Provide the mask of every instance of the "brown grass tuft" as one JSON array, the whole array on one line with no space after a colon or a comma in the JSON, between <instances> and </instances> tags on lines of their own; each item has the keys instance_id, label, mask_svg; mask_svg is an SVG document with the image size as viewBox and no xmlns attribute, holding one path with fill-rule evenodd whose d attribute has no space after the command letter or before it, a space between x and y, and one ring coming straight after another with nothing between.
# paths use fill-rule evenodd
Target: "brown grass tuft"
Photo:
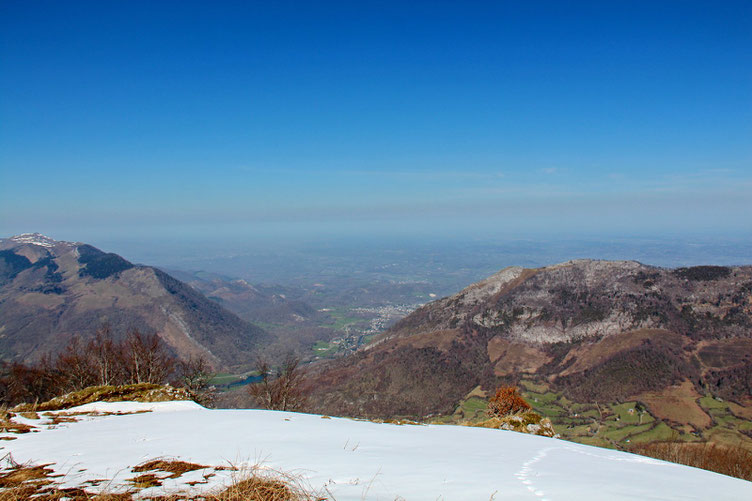
<instances>
[{"instance_id":1,"label":"brown grass tuft","mask_svg":"<svg viewBox=\"0 0 752 501\"><path fill-rule=\"evenodd\" d=\"M18 486L23 483L34 480L46 479L54 475L54 470L46 467L50 464L45 465L31 466L23 465L19 465L12 467L6 472L0 475L0 488L13 487Z\"/></svg>"},{"instance_id":2,"label":"brown grass tuft","mask_svg":"<svg viewBox=\"0 0 752 501\"><path fill-rule=\"evenodd\" d=\"M157 459L142 464L132 468L132 472L159 471L170 473L171 475L164 478L177 478L185 473L196 470L212 468L211 466L202 465L188 462L171 459Z\"/></svg>"},{"instance_id":3,"label":"brown grass tuft","mask_svg":"<svg viewBox=\"0 0 752 501\"><path fill-rule=\"evenodd\" d=\"M250 478L238 481L216 495L213 499L217 501L297 501L301 499L282 481L270 479L265 479L257 477Z\"/></svg>"},{"instance_id":4,"label":"brown grass tuft","mask_svg":"<svg viewBox=\"0 0 752 501\"><path fill-rule=\"evenodd\" d=\"M160 486L162 485L162 479L153 473L147 473L126 480L129 482L137 489L143 489Z\"/></svg>"},{"instance_id":5,"label":"brown grass tuft","mask_svg":"<svg viewBox=\"0 0 752 501\"><path fill-rule=\"evenodd\" d=\"M17 464L9 457L10 465L0 475L0 501L18 501L32 499L43 501L131 501L139 497L138 490L161 486L164 478L176 478L186 472L202 469L239 471L233 475L232 484L215 492L186 492L151 496L147 498L156 501L200 500L205 501L325 501L325 498L311 494L309 490L302 487L300 478L287 474L255 466L248 470L240 471L233 466L227 467L214 467L170 459L156 459L133 468L133 472L148 472L130 479L131 488L127 492L115 493L102 492L98 494L87 492L85 485L96 486L108 480L91 480L78 487L62 488L54 478L59 476L47 465L30 466ZM192 482L191 485L203 483L215 473L204 474L204 482ZM162 471L173 475L165 477L159 477L155 472Z\"/></svg>"},{"instance_id":6,"label":"brown grass tuft","mask_svg":"<svg viewBox=\"0 0 752 501\"><path fill-rule=\"evenodd\" d=\"M4 413L0 420L0 432L21 434L31 432L35 427L26 424L13 422L12 418L16 415L12 413Z\"/></svg>"}]
</instances>

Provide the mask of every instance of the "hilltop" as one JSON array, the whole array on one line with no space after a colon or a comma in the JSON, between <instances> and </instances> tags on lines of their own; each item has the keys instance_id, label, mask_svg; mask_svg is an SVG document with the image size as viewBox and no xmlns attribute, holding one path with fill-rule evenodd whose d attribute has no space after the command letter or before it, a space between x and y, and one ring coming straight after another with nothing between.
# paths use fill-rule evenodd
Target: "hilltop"
<instances>
[{"instance_id":1,"label":"hilltop","mask_svg":"<svg viewBox=\"0 0 752 501\"><path fill-rule=\"evenodd\" d=\"M457 421L476 417L490 391L500 384L518 384L536 410L553 420L559 432L574 439L605 446L628 446L631 442L673 438L674 434L686 440L708 440L752 446L752 392L752 267L703 266L673 269L658 268L631 261L578 260L536 269L509 267L455 294L422 306L356 354L321 366L313 381L319 412L370 417L427 417Z\"/></svg>"}]
</instances>

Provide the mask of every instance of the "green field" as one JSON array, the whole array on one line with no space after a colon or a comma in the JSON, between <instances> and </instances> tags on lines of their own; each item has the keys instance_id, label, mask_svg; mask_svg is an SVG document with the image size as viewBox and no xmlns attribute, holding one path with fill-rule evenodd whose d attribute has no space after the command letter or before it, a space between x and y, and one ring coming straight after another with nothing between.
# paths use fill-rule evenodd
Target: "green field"
<instances>
[{"instance_id":1,"label":"green field","mask_svg":"<svg viewBox=\"0 0 752 501\"><path fill-rule=\"evenodd\" d=\"M323 341L317 341L313 347L313 351L315 355L324 358L331 357L337 352L339 348L338 344L331 343Z\"/></svg>"},{"instance_id":2,"label":"green field","mask_svg":"<svg viewBox=\"0 0 752 501\"><path fill-rule=\"evenodd\" d=\"M730 444L742 442L752 446L752 441L743 435L740 431L752 431L752 422L735 416L731 411L728 404L711 397L701 397L697 402L713 417L714 425L709 429L690 432L685 426L656 418L645 406L636 401L586 404L575 403L552 391L546 383L523 380L519 386L521 395L537 413L551 420L557 433L564 439L587 444L613 448L628 448L630 443L637 443L670 440L696 441L709 439ZM440 418L435 422L456 423L480 421L486 418L487 399L473 395L462 400L452 415Z\"/></svg>"},{"instance_id":3,"label":"green field","mask_svg":"<svg viewBox=\"0 0 752 501\"><path fill-rule=\"evenodd\" d=\"M328 327L337 330L346 331L349 326L353 326L367 321L365 319L353 316L347 309L343 309L335 308L328 312L329 318L322 326Z\"/></svg>"}]
</instances>

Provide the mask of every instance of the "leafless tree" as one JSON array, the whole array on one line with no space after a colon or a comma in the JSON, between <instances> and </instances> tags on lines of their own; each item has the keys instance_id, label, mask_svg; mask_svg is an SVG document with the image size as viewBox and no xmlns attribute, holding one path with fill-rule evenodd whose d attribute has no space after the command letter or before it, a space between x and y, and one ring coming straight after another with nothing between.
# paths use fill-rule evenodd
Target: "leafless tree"
<instances>
[{"instance_id":1,"label":"leafless tree","mask_svg":"<svg viewBox=\"0 0 752 501\"><path fill-rule=\"evenodd\" d=\"M192 357L187 360L180 360L177 365L178 378L176 386L180 386L186 389L193 400L206 407L213 406L216 396L216 388L209 383L215 375L207 361L203 358L199 357Z\"/></svg>"},{"instance_id":2,"label":"leafless tree","mask_svg":"<svg viewBox=\"0 0 752 501\"><path fill-rule=\"evenodd\" d=\"M272 410L300 410L305 406L307 399L304 389L305 374L300 365L300 358L290 354L285 360L280 368L275 373L266 359L259 359L256 368L262 380L249 386L248 392L261 407Z\"/></svg>"},{"instance_id":3,"label":"leafless tree","mask_svg":"<svg viewBox=\"0 0 752 501\"><path fill-rule=\"evenodd\" d=\"M51 372L41 367L28 366L20 363L3 364L0 380L0 404L12 405L22 402L39 402L48 400L58 394L57 382L55 381Z\"/></svg>"},{"instance_id":4,"label":"leafless tree","mask_svg":"<svg viewBox=\"0 0 752 501\"><path fill-rule=\"evenodd\" d=\"M76 391L97 384L97 370L91 358L87 352L86 346L82 344L78 336L73 336L65 347L57 356L53 362L44 361L42 365L49 365L56 377L60 388L63 392Z\"/></svg>"},{"instance_id":5,"label":"leafless tree","mask_svg":"<svg viewBox=\"0 0 752 501\"><path fill-rule=\"evenodd\" d=\"M123 342L118 342L113 339L108 325L104 325L97 332L94 338L85 344L76 336L72 337L63 349L56 355L46 354L35 367L18 363L4 364L0 367L0 400L9 404L22 402L45 401L55 396L97 385L119 385L131 383L147 383L164 384L174 374L176 359L156 334L145 335L136 330L131 331ZM190 391L194 391L208 402L209 393L200 393L201 389L208 387L208 380L212 377L205 362L198 360L187 361L182 372L184 379L182 383Z\"/></svg>"},{"instance_id":6,"label":"leafless tree","mask_svg":"<svg viewBox=\"0 0 752 501\"><path fill-rule=\"evenodd\" d=\"M165 382L173 371L174 367L174 359L168 352L165 346L157 334L143 334L136 330L132 330L128 335L125 342L125 354L126 366L129 376L129 382L133 384L140 383L152 383L161 384Z\"/></svg>"},{"instance_id":7,"label":"leafless tree","mask_svg":"<svg viewBox=\"0 0 752 501\"><path fill-rule=\"evenodd\" d=\"M123 344L113 341L109 325L104 324L96 333L94 338L87 344L86 351L97 373L98 381L98 385L118 385L127 383L127 374L125 368L125 363L123 349Z\"/></svg>"}]
</instances>

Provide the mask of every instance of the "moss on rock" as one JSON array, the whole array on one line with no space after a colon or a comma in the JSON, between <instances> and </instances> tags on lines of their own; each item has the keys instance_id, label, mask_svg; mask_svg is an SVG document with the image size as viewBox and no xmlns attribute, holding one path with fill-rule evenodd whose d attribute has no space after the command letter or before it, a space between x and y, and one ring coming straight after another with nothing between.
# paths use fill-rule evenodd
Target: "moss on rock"
<instances>
[{"instance_id":1,"label":"moss on rock","mask_svg":"<svg viewBox=\"0 0 752 501\"><path fill-rule=\"evenodd\" d=\"M13 409L16 412L33 412L38 411L61 410L95 402L114 402L123 401L156 402L168 401L191 400L189 394L183 389L165 385L145 383L114 386L95 386L57 397L40 404L20 404Z\"/></svg>"},{"instance_id":2,"label":"moss on rock","mask_svg":"<svg viewBox=\"0 0 752 501\"><path fill-rule=\"evenodd\" d=\"M549 418L543 418L538 414L532 411L527 411L522 413L509 415L502 417L493 417L484 421L473 423L466 423L469 426L508 430L524 433L550 437L556 437L557 435Z\"/></svg>"}]
</instances>

